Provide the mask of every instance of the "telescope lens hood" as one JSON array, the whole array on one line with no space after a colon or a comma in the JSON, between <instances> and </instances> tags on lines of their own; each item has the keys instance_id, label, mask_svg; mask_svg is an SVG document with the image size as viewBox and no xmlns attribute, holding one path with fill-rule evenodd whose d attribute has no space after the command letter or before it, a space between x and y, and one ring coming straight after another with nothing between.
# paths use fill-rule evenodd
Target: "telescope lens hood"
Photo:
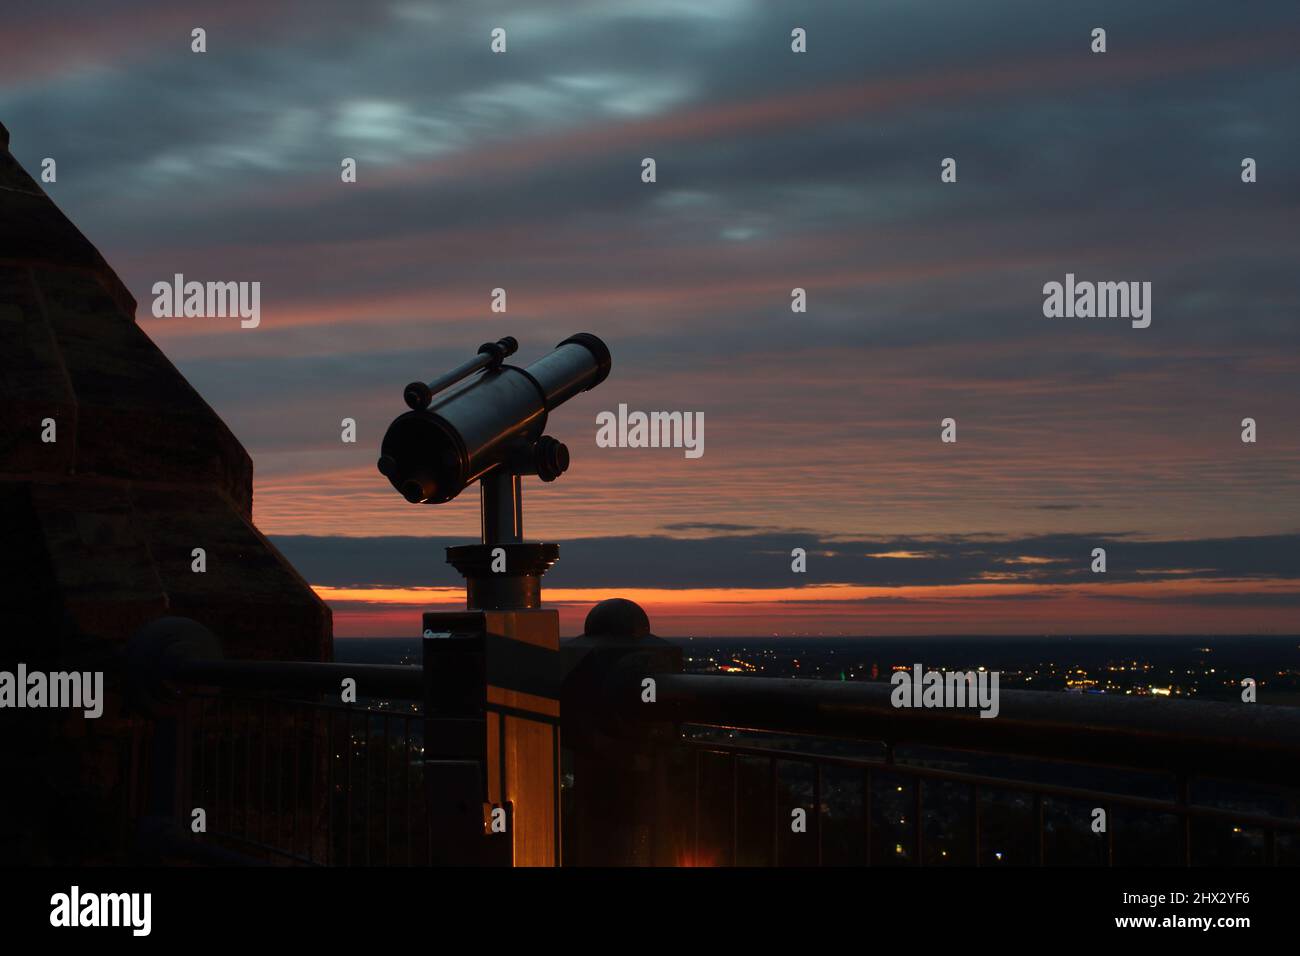
<instances>
[{"instance_id":1,"label":"telescope lens hood","mask_svg":"<svg viewBox=\"0 0 1300 956\"><path fill-rule=\"evenodd\" d=\"M612 367L612 356L610 350L602 340L594 334L586 332L580 332L568 337L557 345L557 349L571 343L581 345L588 349L596 359L598 370L597 376L584 390L590 390L603 382L608 376Z\"/></svg>"}]
</instances>

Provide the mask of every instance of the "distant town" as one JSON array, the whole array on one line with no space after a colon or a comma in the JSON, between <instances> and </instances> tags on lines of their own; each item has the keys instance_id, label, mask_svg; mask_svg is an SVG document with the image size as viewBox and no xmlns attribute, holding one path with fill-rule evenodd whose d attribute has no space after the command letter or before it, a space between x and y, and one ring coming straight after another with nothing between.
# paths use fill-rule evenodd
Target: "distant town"
<instances>
[{"instance_id":1,"label":"distant town","mask_svg":"<svg viewBox=\"0 0 1300 956\"><path fill-rule=\"evenodd\" d=\"M685 670L698 673L731 673L775 677L855 681L872 680L888 681L892 671L921 663L927 668L946 670L999 670L1002 688L1082 693L1191 698L1228 701L1240 700L1242 679L1254 678L1261 703L1300 705L1300 636L1237 636L1218 637L1136 636L1125 637L963 638L699 638L682 640Z\"/></svg>"},{"instance_id":2,"label":"distant town","mask_svg":"<svg viewBox=\"0 0 1300 956\"><path fill-rule=\"evenodd\" d=\"M1121 636L854 638L673 638L683 648L684 670L695 673L726 673L773 677L855 681L888 681L893 670L921 664L932 670L999 670L1001 687L1044 691L1240 701L1242 679L1255 679L1259 703L1300 706L1300 635L1156 636ZM418 638L341 638L335 640L336 660L370 663L417 664L421 661Z\"/></svg>"}]
</instances>

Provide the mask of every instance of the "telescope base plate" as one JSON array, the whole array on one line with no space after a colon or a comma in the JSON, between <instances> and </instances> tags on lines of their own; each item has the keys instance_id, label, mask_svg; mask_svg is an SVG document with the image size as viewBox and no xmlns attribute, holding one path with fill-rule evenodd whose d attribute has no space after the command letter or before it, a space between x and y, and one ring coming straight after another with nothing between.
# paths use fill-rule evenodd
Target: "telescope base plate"
<instances>
[{"instance_id":1,"label":"telescope base plate","mask_svg":"<svg viewBox=\"0 0 1300 956\"><path fill-rule=\"evenodd\" d=\"M469 545L447 547L447 559L466 579L468 609L524 609L541 607L540 584L542 576L559 558L559 546L553 543L528 542Z\"/></svg>"}]
</instances>

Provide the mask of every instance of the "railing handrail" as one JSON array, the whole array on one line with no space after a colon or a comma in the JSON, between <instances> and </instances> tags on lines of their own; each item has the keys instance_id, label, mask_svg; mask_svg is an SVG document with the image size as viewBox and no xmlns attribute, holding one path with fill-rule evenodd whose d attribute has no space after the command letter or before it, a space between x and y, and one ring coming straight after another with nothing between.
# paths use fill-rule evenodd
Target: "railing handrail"
<instances>
[{"instance_id":1,"label":"railing handrail","mask_svg":"<svg viewBox=\"0 0 1300 956\"><path fill-rule=\"evenodd\" d=\"M945 708L895 708L891 702L892 686L888 683L691 674L657 674L657 703L665 705L673 721L758 731L914 744L1144 770L1182 772L1294 784L1300 783L1300 708L1279 706L1011 690L1000 691L998 717L982 718L977 710ZM651 707L639 711L652 720Z\"/></svg>"},{"instance_id":2,"label":"railing handrail","mask_svg":"<svg viewBox=\"0 0 1300 956\"><path fill-rule=\"evenodd\" d=\"M352 664L348 663L193 659L179 662L167 672L166 679L176 683L246 690L282 690L300 693L339 693L344 678L355 678L358 696L368 698L389 697L407 700L421 700L424 694L423 669L417 665Z\"/></svg>"},{"instance_id":3,"label":"railing handrail","mask_svg":"<svg viewBox=\"0 0 1300 956\"><path fill-rule=\"evenodd\" d=\"M1000 690L998 716L983 719L975 709L893 707L890 683L669 673L656 675L658 700L676 722L853 740L905 743L1141 769L1186 771L1275 782L1300 783L1300 708L1292 707L1016 690ZM339 693L343 678L355 678L360 696L419 700L424 692L421 666L397 665L231 660L185 660L168 673L169 681L244 690L286 690L304 693ZM663 716L658 709L642 712L648 717Z\"/></svg>"}]
</instances>

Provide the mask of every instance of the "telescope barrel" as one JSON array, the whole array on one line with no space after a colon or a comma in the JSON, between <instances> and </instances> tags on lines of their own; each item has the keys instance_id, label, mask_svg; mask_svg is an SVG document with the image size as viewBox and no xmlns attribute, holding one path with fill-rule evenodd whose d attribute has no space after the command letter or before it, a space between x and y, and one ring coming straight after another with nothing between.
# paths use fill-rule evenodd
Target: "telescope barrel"
<instances>
[{"instance_id":1,"label":"telescope barrel","mask_svg":"<svg viewBox=\"0 0 1300 956\"><path fill-rule=\"evenodd\" d=\"M517 350L517 342L513 337L507 336L494 343L486 343L480 346L477 356L428 383L411 382L404 391L404 400L410 409L417 410L427 408L435 394L453 385L481 369L500 365L503 360Z\"/></svg>"},{"instance_id":2,"label":"telescope barrel","mask_svg":"<svg viewBox=\"0 0 1300 956\"><path fill-rule=\"evenodd\" d=\"M611 367L610 351L598 337L590 333L577 333L560 343L554 351L528 366L527 373L533 377L546 397L546 407L548 411L562 404L570 398L603 382ZM593 358L597 367L591 367Z\"/></svg>"},{"instance_id":3,"label":"telescope barrel","mask_svg":"<svg viewBox=\"0 0 1300 956\"><path fill-rule=\"evenodd\" d=\"M430 401L396 418L384 437L378 469L412 503L442 503L455 497L469 484L500 466L516 474L537 474L550 481L567 467L567 451L559 456L553 439L542 440L549 412L582 391L595 387L608 376L611 366L610 351L596 335L581 332L561 342L552 352L525 368L503 364L491 350L424 386L445 388L483 368L482 375L465 387L436 398L431 390ZM502 339L496 346L515 350L514 339Z\"/></svg>"}]
</instances>

